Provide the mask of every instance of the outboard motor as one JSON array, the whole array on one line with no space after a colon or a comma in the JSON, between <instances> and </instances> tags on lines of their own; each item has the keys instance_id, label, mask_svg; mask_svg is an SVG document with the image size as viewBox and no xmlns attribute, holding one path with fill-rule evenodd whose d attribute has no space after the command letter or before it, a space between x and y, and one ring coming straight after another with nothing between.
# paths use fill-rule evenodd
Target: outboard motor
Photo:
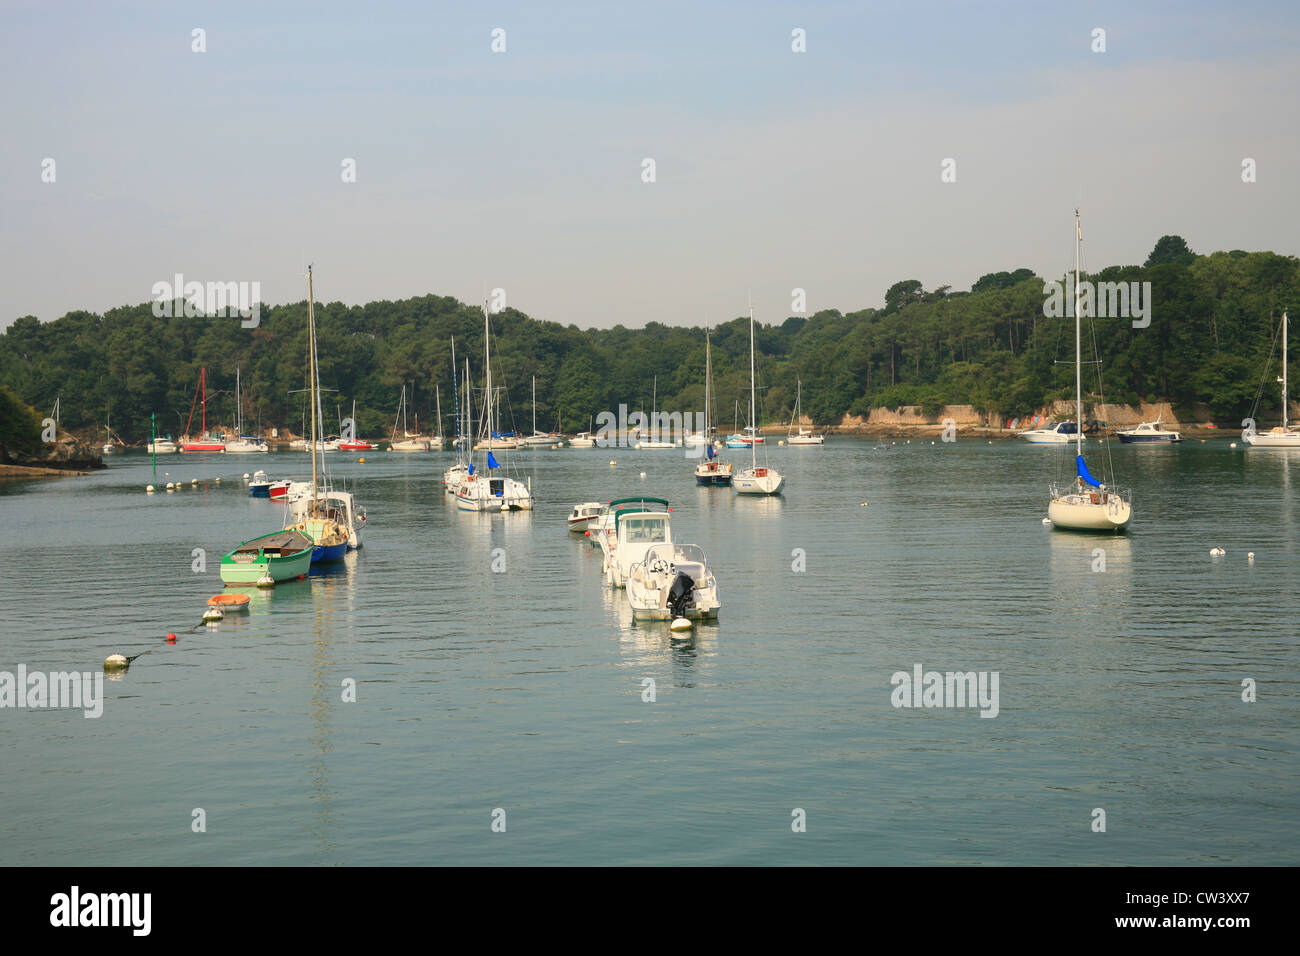
<instances>
[{"instance_id":1,"label":"outboard motor","mask_svg":"<svg viewBox=\"0 0 1300 956\"><path fill-rule=\"evenodd\" d=\"M670 588L667 600L667 607L676 619L688 616L688 610L694 607L693 595L695 587L695 581L689 575L679 572L676 576Z\"/></svg>"}]
</instances>

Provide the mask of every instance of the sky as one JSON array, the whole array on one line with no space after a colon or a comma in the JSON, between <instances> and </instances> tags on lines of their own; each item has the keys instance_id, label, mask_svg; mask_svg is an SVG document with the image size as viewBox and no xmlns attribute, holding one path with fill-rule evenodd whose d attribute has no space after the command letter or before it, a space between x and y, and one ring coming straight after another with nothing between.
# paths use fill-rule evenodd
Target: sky
<instances>
[{"instance_id":1,"label":"sky","mask_svg":"<svg viewBox=\"0 0 1300 956\"><path fill-rule=\"evenodd\" d=\"M1073 209L1081 208L1087 265L1140 264L1162 234L1181 234L1198 253L1230 249L1300 252L1300 5L1292 3L706 2L603 3L79 2L0 1L0 328L27 313L44 319L150 301L160 280L258 282L267 304L304 300L310 261L318 300L354 303L438 293L477 304L501 288L507 304L538 318L586 327L717 324L753 308L761 322L783 321L802 288L808 312L883 307L885 289L903 278L965 290L984 273L1025 267L1056 276L1073 263ZM1255 182L1242 182L1244 160L1254 159Z\"/></svg>"}]
</instances>

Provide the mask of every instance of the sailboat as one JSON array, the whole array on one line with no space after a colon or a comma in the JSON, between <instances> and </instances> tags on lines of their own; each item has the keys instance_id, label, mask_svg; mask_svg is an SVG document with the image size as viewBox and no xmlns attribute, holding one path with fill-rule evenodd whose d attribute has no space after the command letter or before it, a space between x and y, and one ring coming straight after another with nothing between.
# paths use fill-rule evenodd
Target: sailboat
<instances>
[{"instance_id":1,"label":"sailboat","mask_svg":"<svg viewBox=\"0 0 1300 956\"><path fill-rule=\"evenodd\" d=\"M323 488L318 467L318 455L323 450L319 441L320 409L319 366L317 361L314 319L314 295L312 281L312 267L308 266L309 297L308 302L309 402L311 409L310 434L307 447L311 455L312 467L311 485L307 492L289 503L294 524L284 529L306 535L313 543L311 563L338 560L344 556L349 547L360 547L360 529L356 526L358 518L364 523L364 513L358 513L350 494ZM323 470L323 456L319 464Z\"/></svg>"},{"instance_id":2,"label":"sailboat","mask_svg":"<svg viewBox=\"0 0 1300 956\"><path fill-rule=\"evenodd\" d=\"M597 443L596 439L593 435L592 419L589 415L589 430L585 431L579 432L569 441L570 447L581 448L588 448L595 447Z\"/></svg>"},{"instance_id":3,"label":"sailboat","mask_svg":"<svg viewBox=\"0 0 1300 956\"><path fill-rule=\"evenodd\" d=\"M115 441L115 436L111 428L111 414L106 414L106 442L101 448L101 454L115 454L122 450L125 446L118 437Z\"/></svg>"},{"instance_id":4,"label":"sailboat","mask_svg":"<svg viewBox=\"0 0 1300 956\"><path fill-rule=\"evenodd\" d=\"M403 383L401 394L398 416L402 424L402 438L398 437L396 418L390 442L390 450L397 452L421 452L430 450L430 443L418 434L418 417L417 421L417 433L413 434L407 430L406 411L406 389Z\"/></svg>"},{"instance_id":5,"label":"sailboat","mask_svg":"<svg viewBox=\"0 0 1300 956\"><path fill-rule=\"evenodd\" d=\"M664 440L659 431L659 420L657 412L657 375L655 375L652 397L651 427L635 447L642 450L660 450L671 449L675 447L672 441Z\"/></svg>"},{"instance_id":6,"label":"sailboat","mask_svg":"<svg viewBox=\"0 0 1300 956\"><path fill-rule=\"evenodd\" d=\"M486 473L476 471L472 461L467 466L468 473L458 486L455 493L457 505L460 510L498 512L503 511L530 510L532 506L531 489L519 481L497 472L501 467L492 453L493 439L497 437L492 427L495 417L493 411L495 395L491 371L490 348L490 313L485 303L483 311L485 323L485 374L484 409L481 425L482 440L474 446L475 450L486 450Z\"/></svg>"},{"instance_id":7,"label":"sailboat","mask_svg":"<svg viewBox=\"0 0 1300 956\"><path fill-rule=\"evenodd\" d=\"M825 434L814 434L810 429L803 427L801 412L801 381L797 379L797 393L795 406L787 438L787 444L793 446L824 445ZM793 430L798 427L797 433Z\"/></svg>"},{"instance_id":8,"label":"sailboat","mask_svg":"<svg viewBox=\"0 0 1300 956\"><path fill-rule=\"evenodd\" d=\"M761 440L757 433L756 392L756 368L754 322L751 304L750 311L751 354L751 393L750 420L752 424L747 429L751 434L751 467L744 469L734 476L732 486L737 493L746 494L775 495L780 493L784 483L783 477L775 469L757 464L756 447Z\"/></svg>"},{"instance_id":9,"label":"sailboat","mask_svg":"<svg viewBox=\"0 0 1300 956\"><path fill-rule=\"evenodd\" d=\"M227 448L223 439L209 435L206 426L206 368L202 368L190 414L186 427L186 436L182 440L180 448L182 453L224 452ZM190 437L190 429L195 404L200 402L201 396L201 416L202 434L197 438Z\"/></svg>"},{"instance_id":10,"label":"sailboat","mask_svg":"<svg viewBox=\"0 0 1300 956\"><path fill-rule=\"evenodd\" d=\"M472 404L469 367L469 361L467 357L465 361L464 386L465 399L463 413L458 391L456 399L457 435L453 443L456 449L456 461L444 473L443 483L448 494L455 495L461 484L470 474L470 436L472 429L471 412ZM455 366L454 337L452 343L453 371Z\"/></svg>"},{"instance_id":11,"label":"sailboat","mask_svg":"<svg viewBox=\"0 0 1300 956\"><path fill-rule=\"evenodd\" d=\"M519 439L519 446L545 446L556 443L559 435L551 433L544 433L537 430L536 423L536 388L535 375L532 379L533 432L531 436Z\"/></svg>"},{"instance_id":12,"label":"sailboat","mask_svg":"<svg viewBox=\"0 0 1300 956\"><path fill-rule=\"evenodd\" d=\"M232 453L264 453L269 451L267 443L259 437L243 434L242 410L242 398L240 374L240 370L237 366L236 401L236 438L226 442L226 451Z\"/></svg>"},{"instance_id":13,"label":"sailboat","mask_svg":"<svg viewBox=\"0 0 1300 956\"><path fill-rule=\"evenodd\" d=\"M709 332L706 328L706 372L705 395L705 421L702 435L698 436L705 448L705 460L696 465L694 472L697 483L704 485L725 485L731 483L733 476L733 467L732 463L718 461L710 424L711 404L711 358ZM688 438L687 444L697 444Z\"/></svg>"},{"instance_id":14,"label":"sailboat","mask_svg":"<svg viewBox=\"0 0 1300 956\"><path fill-rule=\"evenodd\" d=\"M1052 484L1048 517L1054 527L1067 530L1120 532L1125 529L1131 520L1131 491L1107 487L1091 475L1083 457L1083 428L1076 430L1075 478L1067 484ZM1080 311L1080 263L1081 229L1078 210L1076 208L1076 253L1074 310L1076 322L1076 421L1083 424L1081 318Z\"/></svg>"},{"instance_id":15,"label":"sailboat","mask_svg":"<svg viewBox=\"0 0 1300 956\"><path fill-rule=\"evenodd\" d=\"M353 433L353 438L341 438L338 445L338 450L344 452L367 451L377 450L378 445L356 437L356 403L353 399L351 418Z\"/></svg>"},{"instance_id":16,"label":"sailboat","mask_svg":"<svg viewBox=\"0 0 1300 956\"><path fill-rule=\"evenodd\" d=\"M1255 447L1286 448L1300 448L1300 430L1288 425L1288 390L1287 386L1288 346L1288 317L1285 310L1282 319L1282 374L1278 380L1281 384L1281 394L1282 406L1280 427L1275 427L1266 432L1255 432L1243 434L1243 441Z\"/></svg>"},{"instance_id":17,"label":"sailboat","mask_svg":"<svg viewBox=\"0 0 1300 956\"><path fill-rule=\"evenodd\" d=\"M434 434L429 437L430 450L442 450L444 443L444 438L442 434L442 421L440 401L440 387L435 383L436 411L436 423Z\"/></svg>"}]
</instances>

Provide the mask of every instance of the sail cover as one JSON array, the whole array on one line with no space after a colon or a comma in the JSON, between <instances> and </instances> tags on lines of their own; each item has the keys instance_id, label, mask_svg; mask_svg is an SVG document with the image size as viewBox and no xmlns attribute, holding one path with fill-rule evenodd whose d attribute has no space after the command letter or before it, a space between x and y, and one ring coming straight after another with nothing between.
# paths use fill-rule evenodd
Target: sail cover
<instances>
[{"instance_id":1,"label":"sail cover","mask_svg":"<svg viewBox=\"0 0 1300 956\"><path fill-rule=\"evenodd\" d=\"M1102 486L1090 473L1082 455L1078 455L1076 459L1077 473L1079 478L1087 484L1098 489Z\"/></svg>"},{"instance_id":2,"label":"sail cover","mask_svg":"<svg viewBox=\"0 0 1300 956\"><path fill-rule=\"evenodd\" d=\"M492 469L495 469L499 467L498 463L490 451L489 451L487 459L488 467Z\"/></svg>"},{"instance_id":3,"label":"sail cover","mask_svg":"<svg viewBox=\"0 0 1300 956\"><path fill-rule=\"evenodd\" d=\"M707 458L711 460L716 456L716 452L713 447L710 440L706 445Z\"/></svg>"}]
</instances>

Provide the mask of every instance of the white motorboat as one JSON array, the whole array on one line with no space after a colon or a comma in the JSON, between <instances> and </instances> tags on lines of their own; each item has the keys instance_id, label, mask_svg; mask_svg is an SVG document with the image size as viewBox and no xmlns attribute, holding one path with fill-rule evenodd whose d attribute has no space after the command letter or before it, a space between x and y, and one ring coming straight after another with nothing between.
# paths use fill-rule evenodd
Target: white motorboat
<instances>
[{"instance_id":1,"label":"white motorboat","mask_svg":"<svg viewBox=\"0 0 1300 956\"><path fill-rule=\"evenodd\" d=\"M1019 437L1036 444L1067 444L1076 440L1078 430L1075 421L1063 421L1041 428L1022 431L1018 433Z\"/></svg>"},{"instance_id":2,"label":"white motorboat","mask_svg":"<svg viewBox=\"0 0 1300 956\"><path fill-rule=\"evenodd\" d=\"M589 432L578 432L574 437L569 440L569 446L577 448L588 448L595 447L596 441Z\"/></svg>"},{"instance_id":3,"label":"white motorboat","mask_svg":"<svg viewBox=\"0 0 1300 956\"><path fill-rule=\"evenodd\" d=\"M156 438L147 445L147 451L152 454L165 454L176 453L177 449L176 443L169 437Z\"/></svg>"},{"instance_id":4,"label":"white motorboat","mask_svg":"<svg viewBox=\"0 0 1300 956\"><path fill-rule=\"evenodd\" d=\"M607 585L623 588L633 565L641 561L652 546L672 543L669 511L642 510L651 499L646 499L638 504L619 508L611 512L613 528L607 529L600 542L604 555L604 569Z\"/></svg>"},{"instance_id":5,"label":"white motorboat","mask_svg":"<svg viewBox=\"0 0 1300 956\"><path fill-rule=\"evenodd\" d=\"M1154 422L1143 422L1131 429L1119 430L1117 434L1121 442L1141 444L1174 443L1182 441L1180 432L1162 429L1160 419Z\"/></svg>"},{"instance_id":6,"label":"white motorboat","mask_svg":"<svg viewBox=\"0 0 1300 956\"><path fill-rule=\"evenodd\" d=\"M1288 425L1287 369L1288 361L1288 317L1285 311L1282 318L1282 375L1277 379L1281 384L1281 425L1264 432L1249 431L1243 434L1243 441L1254 447L1279 448L1289 449L1300 448L1300 430Z\"/></svg>"},{"instance_id":7,"label":"white motorboat","mask_svg":"<svg viewBox=\"0 0 1300 956\"><path fill-rule=\"evenodd\" d=\"M573 510L567 519L568 531L575 533L583 533L588 531L591 522L599 516L604 508L604 504L600 502L585 502L574 506Z\"/></svg>"},{"instance_id":8,"label":"white motorboat","mask_svg":"<svg viewBox=\"0 0 1300 956\"><path fill-rule=\"evenodd\" d=\"M1132 516L1131 493L1125 490L1111 488L1095 479L1090 473L1083 456L1083 431L1076 430L1075 478L1066 484L1052 484L1048 516L1054 528L1078 531L1096 531L1119 532L1127 528ZM1081 313L1079 291L1081 229L1076 209L1075 317L1076 321L1076 421L1084 422L1081 377L1082 364Z\"/></svg>"},{"instance_id":9,"label":"white motorboat","mask_svg":"<svg viewBox=\"0 0 1300 956\"><path fill-rule=\"evenodd\" d=\"M715 578L709 569L703 550L694 544L663 543L650 546L640 561L631 566L626 583L626 595L635 620L650 621L669 621L685 618L695 620L716 620L720 609Z\"/></svg>"},{"instance_id":10,"label":"white motorboat","mask_svg":"<svg viewBox=\"0 0 1300 956\"><path fill-rule=\"evenodd\" d=\"M750 311L751 353L751 398L750 421L756 424L745 428L750 437L751 466L733 476L732 487L738 494L775 495L780 493L784 483L784 478L777 470L767 466L758 466L755 447L764 440L757 434L756 393L756 366L753 309L751 304Z\"/></svg>"}]
</instances>

